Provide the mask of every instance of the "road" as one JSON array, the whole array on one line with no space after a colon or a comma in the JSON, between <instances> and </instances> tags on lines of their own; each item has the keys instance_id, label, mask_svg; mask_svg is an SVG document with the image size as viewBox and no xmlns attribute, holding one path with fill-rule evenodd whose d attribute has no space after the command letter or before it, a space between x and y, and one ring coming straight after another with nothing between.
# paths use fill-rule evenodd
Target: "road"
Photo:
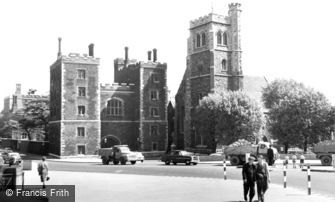
<instances>
[{"instance_id":1,"label":"road","mask_svg":"<svg viewBox=\"0 0 335 202\"><path fill-rule=\"evenodd\" d=\"M50 171L72 171L106 173L131 174L139 175L162 176L188 177L199 178L214 178L223 179L223 170L222 165L214 164L199 164L195 166L176 165L171 165L167 166L163 163L158 161L150 161L148 160L143 163L139 163L135 165L103 165L100 163L80 163L58 162L49 162ZM320 194L335 197L334 187L335 183L335 173L312 172L312 191ZM307 190L307 173L303 172L299 169L295 169L289 168L287 174L287 186L303 189ZM283 173L282 169L279 165L278 168L271 168L271 183L283 184ZM241 169L233 166L227 166L227 177L231 179L241 180Z\"/></svg>"}]
</instances>

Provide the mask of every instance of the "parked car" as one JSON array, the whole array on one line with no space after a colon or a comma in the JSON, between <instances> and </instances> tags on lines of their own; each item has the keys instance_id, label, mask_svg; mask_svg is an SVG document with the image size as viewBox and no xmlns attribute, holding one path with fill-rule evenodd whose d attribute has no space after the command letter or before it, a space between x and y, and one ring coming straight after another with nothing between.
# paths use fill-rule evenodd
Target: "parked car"
<instances>
[{"instance_id":1,"label":"parked car","mask_svg":"<svg viewBox=\"0 0 335 202\"><path fill-rule=\"evenodd\" d=\"M164 161L166 165L170 165L170 163L174 163L172 164L177 165L177 163L184 163L187 165L192 165L190 164L196 165L200 162L199 156L193 154L193 153L181 150L175 150L170 152L169 153L162 156L161 160L163 163Z\"/></svg>"},{"instance_id":2,"label":"parked car","mask_svg":"<svg viewBox=\"0 0 335 202\"><path fill-rule=\"evenodd\" d=\"M144 155L140 152L134 152L137 156L137 161L141 161L143 164L145 157L144 159Z\"/></svg>"},{"instance_id":3,"label":"parked car","mask_svg":"<svg viewBox=\"0 0 335 202\"><path fill-rule=\"evenodd\" d=\"M19 165L22 161L20 154L16 152L12 152L7 154L10 156L12 163L11 161L11 165Z\"/></svg>"}]
</instances>

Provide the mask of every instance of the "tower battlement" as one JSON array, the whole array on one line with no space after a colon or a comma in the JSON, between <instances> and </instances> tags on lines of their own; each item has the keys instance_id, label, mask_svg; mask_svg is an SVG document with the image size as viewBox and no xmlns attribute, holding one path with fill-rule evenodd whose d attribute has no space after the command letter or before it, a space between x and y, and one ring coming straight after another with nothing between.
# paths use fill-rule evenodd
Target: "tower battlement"
<instances>
[{"instance_id":1,"label":"tower battlement","mask_svg":"<svg viewBox=\"0 0 335 202\"><path fill-rule=\"evenodd\" d=\"M111 84L107 83L105 84L100 84L100 90L103 91L133 91L133 90L135 86L136 85L132 83L126 84L128 83L113 83Z\"/></svg>"},{"instance_id":2,"label":"tower battlement","mask_svg":"<svg viewBox=\"0 0 335 202\"><path fill-rule=\"evenodd\" d=\"M207 23L214 22L225 24L229 24L229 18L226 16L221 15L217 14L211 13L210 14L200 17L197 19L190 21L190 29L194 28Z\"/></svg>"},{"instance_id":3,"label":"tower battlement","mask_svg":"<svg viewBox=\"0 0 335 202\"><path fill-rule=\"evenodd\" d=\"M96 58L88 55L87 54L71 53L67 54L69 55L62 55L62 57L61 57L64 62L68 62L85 63L92 63L99 64L100 62L100 58Z\"/></svg>"},{"instance_id":4,"label":"tower battlement","mask_svg":"<svg viewBox=\"0 0 335 202\"><path fill-rule=\"evenodd\" d=\"M229 6L230 11L232 9L237 9L241 7L241 3L230 3Z\"/></svg>"}]
</instances>

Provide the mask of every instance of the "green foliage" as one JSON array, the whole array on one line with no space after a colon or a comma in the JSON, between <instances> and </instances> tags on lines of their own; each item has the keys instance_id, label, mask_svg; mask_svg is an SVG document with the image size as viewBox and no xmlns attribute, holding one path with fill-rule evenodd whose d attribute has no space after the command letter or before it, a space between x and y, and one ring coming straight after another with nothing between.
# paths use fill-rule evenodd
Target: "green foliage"
<instances>
[{"instance_id":1,"label":"green foliage","mask_svg":"<svg viewBox=\"0 0 335 202\"><path fill-rule=\"evenodd\" d=\"M334 124L332 117L332 109L330 104L323 94L305 86L301 83L291 80L276 80L263 90L263 99L265 107L269 109L268 114L268 127L273 136L278 139L278 141L286 146L298 146L302 147L306 150L308 144L315 143L321 140L329 139L331 126Z\"/></svg>"},{"instance_id":2,"label":"green foliage","mask_svg":"<svg viewBox=\"0 0 335 202\"><path fill-rule=\"evenodd\" d=\"M230 144L240 139L245 139L249 141L255 141L262 125L263 125L263 114L260 108L256 102L248 97L243 91L229 91L221 94L211 94L201 100L199 105L196 109L194 118L195 122L196 131L208 140L208 147L213 148L217 140L225 144Z\"/></svg>"}]
</instances>

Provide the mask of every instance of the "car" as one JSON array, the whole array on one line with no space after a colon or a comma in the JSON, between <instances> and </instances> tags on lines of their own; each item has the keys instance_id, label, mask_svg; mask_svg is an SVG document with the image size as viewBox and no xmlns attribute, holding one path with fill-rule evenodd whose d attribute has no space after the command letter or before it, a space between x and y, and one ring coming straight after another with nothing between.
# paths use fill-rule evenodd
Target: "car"
<instances>
[{"instance_id":1,"label":"car","mask_svg":"<svg viewBox=\"0 0 335 202\"><path fill-rule=\"evenodd\" d=\"M12 160L11 165L15 164L13 165L19 165L22 161L20 154L16 152L11 152L7 154L11 157Z\"/></svg>"},{"instance_id":2,"label":"car","mask_svg":"<svg viewBox=\"0 0 335 202\"><path fill-rule=\"evenodd\" d=\"M199 163L200 159L198 155L193 154L193 153L182 150L174 150L162 156L161 160L163 163L164 161L166 165L170 165L170 163L174 163L172 164L176 165L179 163L184 163L187 165L192 165L190 164L196 165Z\"/></svg>"},{"instance_id":3,"label":"car","mask_svg":"<svg viewBox=\"0 0 335 202\"><path fill-rule=\"evenodd\" d=\"M133 152L135 153L137 157L137 161L141 161L143 163L145 158L144 157L142 153L140 152Z\"/></svg>"}]
</instances>

